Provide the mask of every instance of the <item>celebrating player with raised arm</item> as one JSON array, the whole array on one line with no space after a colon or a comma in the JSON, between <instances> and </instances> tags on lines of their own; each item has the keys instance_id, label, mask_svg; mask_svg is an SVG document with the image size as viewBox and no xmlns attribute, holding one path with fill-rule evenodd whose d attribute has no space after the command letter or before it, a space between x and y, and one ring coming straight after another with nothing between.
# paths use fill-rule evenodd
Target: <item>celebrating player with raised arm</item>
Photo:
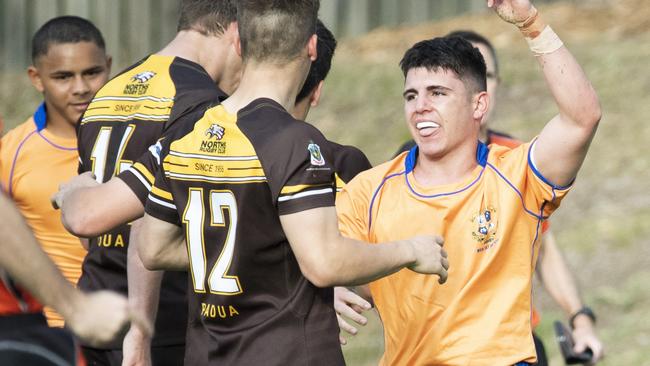
<instances>
[{"instance_id":1,"label":"celebrating player with raised arm","mask_svg":"<svg viewBox=\"0 0 650 366\"><path fill-rule=\"evenodd\" d=\"M351 237L378 242L419 234L437 232L443 234L450 260L449 280L442 287L430 277L403 271L371 283L372 297L384 324L385 352L381 364L510 365L529 365L536 359L531 326L531 281L538 249L541 224L557 207L577 175L601 116L598 98L583 71L552 29L546 26L530 1L505 1L488 2L504 20L518 26L540 64L559 112L543 129L537 139L515 148L484 145L478 141L480 124L488 110L489 98L486 92L486 68L480 53L468 42L458 37L445 37L419 42L406 52L401 64L405 79L403 97L407 124L417 146L393 160L360 174L348 184L336 199L342 233Z\"/></svg>"}]
</instances>

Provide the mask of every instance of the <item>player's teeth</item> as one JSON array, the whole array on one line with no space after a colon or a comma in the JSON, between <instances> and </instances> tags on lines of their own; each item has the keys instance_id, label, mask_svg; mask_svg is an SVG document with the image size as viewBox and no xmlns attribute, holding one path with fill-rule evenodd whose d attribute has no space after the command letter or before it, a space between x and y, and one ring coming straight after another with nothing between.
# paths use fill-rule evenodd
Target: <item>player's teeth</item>
<instances>
[{"instance_id":1,"label":"player's teeth","mask_svg":"<svg viewBox=\"0 0 650 366\"><path fill-rule=\"evenodd\" d=\"M439 127L439 124L436 123L431 121L426 121L428 122L420 122L416 124L416 126L418 129L431 128L435 128Z\"/></svg>"}]
</instances>

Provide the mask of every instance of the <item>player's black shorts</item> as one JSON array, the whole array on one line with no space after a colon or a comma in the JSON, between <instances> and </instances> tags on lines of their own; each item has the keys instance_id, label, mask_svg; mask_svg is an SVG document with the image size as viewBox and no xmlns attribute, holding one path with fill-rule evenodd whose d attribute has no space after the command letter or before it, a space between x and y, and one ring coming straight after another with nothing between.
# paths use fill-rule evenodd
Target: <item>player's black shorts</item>
<instances>
[{"instance_id":1,"label":"player's black shorts","mask_svg":"<svg viewBox=\"0 0 650 366\"><path fill-rule=\"evenodd\" d=\"M152 347L151 355L152 359L152 365L157 366L183 366L185 347L184 345L171 345L169 346L160 346ZM121 349L111 350L97 349L88 347L82 347L82 351L88 366L121 366L123 357L122 351Z\"/></svg>"},{"instance_id":2,"label":"player's black shorts","mask_svg":"<svg viewBox=\"0 0 650 366\"><path fill-rule=\"evenodd\" d=\"M0 317L0 363L4 366L21 366L25 365L44 366L73 366L78 364L78 348L75 340L71 333L64 329L48 327L45 317L40 312L31 314L22 314Z\"/></svg>"}]
</instances>

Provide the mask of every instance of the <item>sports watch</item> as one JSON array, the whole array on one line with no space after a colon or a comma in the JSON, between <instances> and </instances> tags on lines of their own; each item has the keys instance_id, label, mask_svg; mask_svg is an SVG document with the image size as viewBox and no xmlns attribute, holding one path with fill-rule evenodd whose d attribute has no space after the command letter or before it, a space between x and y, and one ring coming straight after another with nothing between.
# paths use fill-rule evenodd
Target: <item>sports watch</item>
<instances>
[{"instance_id":1,"label":"sports watch","mask_svg":"<svg viewBox=\"0 0 650 366\"><path fill-rule=\"evenodd\" d=\"M569 323L572 329L574 329L574 322L575 318L579 315L585 315L591 319L594 324L596 323L596 318L595 314L591 308L587 306L583 306L583 307L574 313L569 319Z\"/></svg>"}]
</instances>

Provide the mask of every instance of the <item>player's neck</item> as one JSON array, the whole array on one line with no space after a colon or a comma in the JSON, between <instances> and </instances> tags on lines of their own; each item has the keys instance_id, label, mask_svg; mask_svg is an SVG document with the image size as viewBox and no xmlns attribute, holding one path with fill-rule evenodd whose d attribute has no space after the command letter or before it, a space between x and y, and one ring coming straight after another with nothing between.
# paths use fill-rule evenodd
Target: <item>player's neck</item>
<instances>
[{"instance_id":1,"label":"player's neck","mask_svg":"<svg viewBox=\"0 0 650 366\"><path fill-rule=\"evenodd\" d=\"M305 71L300 70L303 66L298 62L292 62L281 66L269 64L250 64L245 65L240 84L236 91L227 99L222 103L229 112L234 113L256 99L263 98L268 98L274 100L286 109L290 114L293 110L297 95L304 80Z\"/></svg>"},{"instance_id":2,"label":"player's neck","mask_svg":"<svg viewBox=\"0 0 650 366\"><path fill-rule=\"evenodd\" d=\"M217 80L218 68L217 64L221 57L214 57L223 53L226 42L219 42L222 40L218 37L202 35L201 33L194 31L180 31L173 40L162 49L155 53L159 55L179 57L196 63L202 66L208 73L213 80Z\"/></svg>"},{"instance_id":3,"label":"player's neck","mask_svg":"<svg viewBox=\"0 0 650 366\"><path fill-rule=\"evenodd\" d=\"M48 112L46 126L45 130L51 134L57 137L67 139L72 139L76 138L76 133L75 126L66 120L61 116L51 112L52 108Z\"/></svg>"},{"instance_id":4,"label":"player's neck","mask_svg":"<svg viewBox=\"0 0 650 366\"><path fill-rule=\"evenodd\" d=\"M476 160L476 156L477 142L473 144L465 144L458 147L440 157L429 157L420 152L418 155L416 165L414 171L414 176L418 183L424 186L436 186L457 183L466 179L474 170L478 164Z\"/></svg>"}]
</instances>

